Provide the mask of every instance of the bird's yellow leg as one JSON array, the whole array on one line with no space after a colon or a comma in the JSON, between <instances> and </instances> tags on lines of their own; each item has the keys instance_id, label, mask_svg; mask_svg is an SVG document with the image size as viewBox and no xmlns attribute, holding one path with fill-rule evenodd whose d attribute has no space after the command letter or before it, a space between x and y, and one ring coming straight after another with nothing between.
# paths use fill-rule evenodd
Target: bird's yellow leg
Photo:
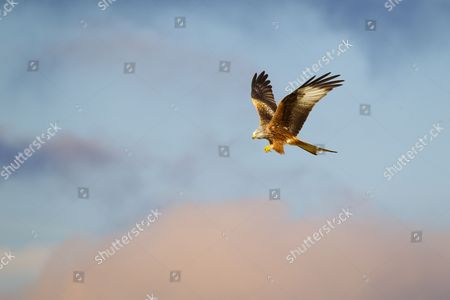
<instances>
[{"instance_id":1,"label":"bird's yellow leg","mask_svg":"<svg viewBox=\"0 0 450 300\"><path fill-rule=\"evenodd\" d=\"M266 153L271 151L272 147L273 146L269 145L265 147L264 150Z\"/></svg>"}]
</instances>

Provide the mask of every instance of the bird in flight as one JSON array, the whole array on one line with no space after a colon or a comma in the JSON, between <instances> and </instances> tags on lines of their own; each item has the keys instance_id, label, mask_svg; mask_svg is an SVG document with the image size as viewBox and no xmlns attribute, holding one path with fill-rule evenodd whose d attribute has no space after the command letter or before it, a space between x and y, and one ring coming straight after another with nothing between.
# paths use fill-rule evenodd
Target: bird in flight
<instances>
[{"instance_id":1,"label":"bird in flight","mask_svg":"<svg viewBox=\"0 0 450 300\"><path fill-rule=\"evenodd\" d=\"M315 146L300 140L296 137L298 134L315 104L334 88L342 85L343 80L333 80L341 75L330 76L331 72L317 78L314 76L290 94L285 97L277 106L267 74L263 71L259 75L255 73L252 80L251 89L251 100L256 109L260 119L259 127L252 134L252 139L267 139L270 144L264 148L265 152L269 152L273 149L280 154L284 154L284 144L297 146L315 155L322 152L337 152Z\"/></svg>"}]
</instances>

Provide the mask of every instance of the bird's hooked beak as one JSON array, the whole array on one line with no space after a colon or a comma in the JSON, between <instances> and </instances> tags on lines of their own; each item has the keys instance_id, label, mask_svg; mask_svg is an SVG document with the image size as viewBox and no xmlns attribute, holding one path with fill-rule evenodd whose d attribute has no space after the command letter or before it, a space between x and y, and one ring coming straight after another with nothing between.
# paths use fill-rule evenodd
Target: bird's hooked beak
<instances>
[{"instance_id":1,"label":"bird's hooked beak","mask_svg":"<svg viewBox=\"0 0 450 300\"><path fill-rule=\"evenodd\" d=\"M255 133L252 133L252 139L256 139L256 137Z\"/></svg>"}]
</instances>

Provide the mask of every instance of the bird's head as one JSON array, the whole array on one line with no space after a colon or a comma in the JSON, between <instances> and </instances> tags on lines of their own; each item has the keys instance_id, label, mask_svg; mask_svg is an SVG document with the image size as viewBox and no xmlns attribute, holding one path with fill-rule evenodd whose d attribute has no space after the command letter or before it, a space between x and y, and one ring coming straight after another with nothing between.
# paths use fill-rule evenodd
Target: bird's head
<instances>
[{"instance_id":1,"label":"bird's head","mask_svg":"<svg viewBox=\"0 0 450 300\"><path fill-rule=\"evenodd\" d=\"M262 128L258 127L260 128L258 128L254 131L252 135L252 139L263 139L265 138L265 134Z\"/></svg>"}]
</instances>

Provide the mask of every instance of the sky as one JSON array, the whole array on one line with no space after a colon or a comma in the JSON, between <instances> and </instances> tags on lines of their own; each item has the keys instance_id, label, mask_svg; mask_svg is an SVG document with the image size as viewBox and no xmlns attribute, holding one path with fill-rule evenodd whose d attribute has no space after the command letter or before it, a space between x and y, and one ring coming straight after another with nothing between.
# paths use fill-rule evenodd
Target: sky
<instances>
[{"instance_id":1,"label":"sky","mask_svg":"<svg viewBox=\"0 0 450 300\"><path fill-rule=\"evenodd\" d=\"M448 85L450 5L445 1L424 2L404 0L395 5L378 0L312 1L109 1L19 1L0 1L0 26L2 67L0 73L0 172L15 161L15 156L34 143L32 155L14 171L0 177L0 262L4 252L16 255L0 272L0 299L52 299L76 297L81 293L71 277L75 267L86 269L95 279L98 288L87 287L83 299L96 299L116 278L102 277L90 254L125 232L156 208L168 218L146 231L140 243L157 244L160 252L178 244L184 226L199 252L210 236L202 237L211 220L224 219L218 230L220 239L228 227L236 225L234 247L246 253L279 235L280 247L255 257L259 264L270 261L261 276L289 267L287 261L277 261L305 236L347 207L358 217L329 234L337 236L311 248L319 257L341 249L358 257L358 279L370 273L369 262L395 258L406 252L406 257L420 257L424 263L407 268L398 262L399 274L416 273L418 278L399 282L399 287L386 288L392 281L363 280L363 286L348 285L337 292L336 297L378 298L375 290L390 290L386 298L411 299L408 289L416 280L438 291L429 299L447 299L450 292L444 284L423 279L449 275L441 267L449 264L448 247L450 229L448 177L450 89ZM250 138L259 121L249 97L252 74L267 71L277 102L289 93L289 87L320 60L322 64L313 75L340 74L345 84L329 93L313 110L299 135L302 140L339 152L315 156L295 147L285 147L286 155L263 152L267 142ZM151 265L151 249L133 244L105 267L110 272L122 267L132 272L139 264L132 258L138 256ZM237 299L261 295L254 284L240 288L227 279L201 295L208 298L232 290ZM194 254L183 252L160 260L166 265L176 264L193 274L191 290L199 290L199 272L215 265L206 259L197 270L182 264ZM160 290L160 299L177 299L167 289L166 267L148 271L156 283L146 289ZM282 299L292 299L300 292L295 284L296 273L277 271L281 285L271 288L287 290ZM313 280L304 273L305 284L322 276L339 263L330 258L320 263L311 258L310 268L316 272ZM274 229L265 237L268 226L261 218L273 209ZM145 299L145 287L124 286L116 295L134 288L137 298ZM411 231L422 231L422 243L410 243ZM214 261L230 253L221 248L207 258ZM249 216L258 219L243 229L237 225ZM58 296L49 287L54 278L60 279ZM375 248L367 253L358 243L366 241ZM423 247L420 254L408 252L412 246ZM310 294L313 299L330 298L327 294ZM270 200L271 189L277 191L280 199ZM382 268L376 276L386 276L392 272ZM291 230L284 222L296 224ZM228 156L220 155L225 146ZM343 277L349 278L354 275L344 272Z\"/></svg>"}]
</instances>

